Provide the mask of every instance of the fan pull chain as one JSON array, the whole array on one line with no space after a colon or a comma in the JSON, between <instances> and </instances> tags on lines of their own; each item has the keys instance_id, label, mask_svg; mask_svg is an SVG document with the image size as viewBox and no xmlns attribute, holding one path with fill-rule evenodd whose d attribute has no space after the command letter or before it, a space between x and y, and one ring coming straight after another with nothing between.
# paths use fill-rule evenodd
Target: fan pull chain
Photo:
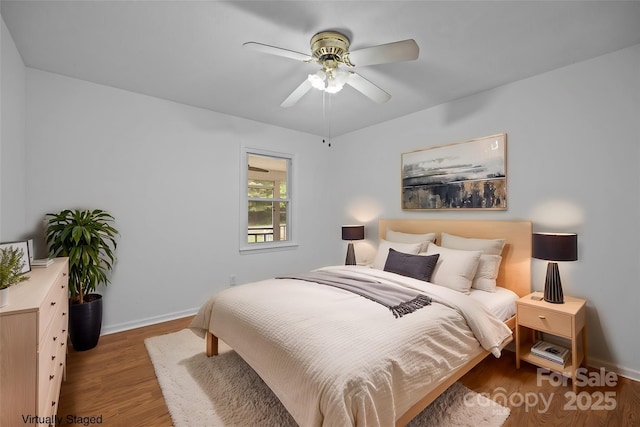
<instances>
[{"instance_id":1,"label":"fan pull chain","mask_svg":"<svg viewBox=\"0 0 640 427\"><path fill-rule=\"evenodd\" d=\"M324 91L322 91L322 104L323 120L323 124L325 128L325 135L326 133L327 122L326 113L326 92ZM324 144L328 138L329 137L326 137L322 139Z\"/></svg>"},{"instance_id":2,"label":"fan pull chain","mask_svg":"<svg viewBox=\"0 0 640 427\"><path fill-rule=\"evenodd\" d=\"M323 110L323 122L325 126L325 132L327 136L323 139L323 143L328 142L328 147L331 147L331 124L330 120L331 106L331 97L330 95L328 103L329 110L327 114L327 109L326 92L322 90Z\"/></svg>"},{"instance_id":3,"label":"fan pull chain","mask_svg":"<svg viewBox=\"0 0 640 427\"><path fill-rule=\"evenodd\" d=\"M327 95L328 99L328 104L327 121L327 125L328 131L327 129L328 141L328 147L331 147L331 118L332 108L332 96L333 95L329 94Z\"/></svg>"}]
</instances>

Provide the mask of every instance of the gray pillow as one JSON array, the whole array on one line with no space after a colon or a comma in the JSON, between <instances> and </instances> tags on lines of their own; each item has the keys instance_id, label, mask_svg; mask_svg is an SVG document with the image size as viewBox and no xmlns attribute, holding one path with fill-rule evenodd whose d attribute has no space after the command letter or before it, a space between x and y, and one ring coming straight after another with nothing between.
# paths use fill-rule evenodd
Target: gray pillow
<instances>
[{"instance_id":1,"label":"gray pillow","mask_svg":"<svg viewBox=\"0 0 640 427\"><path fill-rule=\"evenodd\" d=\"M390 248L384 268L384 271L391 272L424 281L430 281L438 259L440 254L437 254L427 256L415 255L403 253Z\"/></svg>"}]
</instances>

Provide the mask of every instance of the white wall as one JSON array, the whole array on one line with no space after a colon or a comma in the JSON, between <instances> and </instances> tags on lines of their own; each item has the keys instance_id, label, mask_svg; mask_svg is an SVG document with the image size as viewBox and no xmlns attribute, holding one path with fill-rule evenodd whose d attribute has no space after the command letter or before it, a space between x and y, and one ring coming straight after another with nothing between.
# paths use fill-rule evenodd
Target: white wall
<instances>
[{"instance_id":1,"label":"white wall","mask_svg":"<svg viewBox=\"0 0 640 427\"><path fill-rule=\"evenodd\" d=\"M26 70L21 57L5 24L3 19L1 27L0 89L0 241L11 241L26 238L25 210L26 204L25 194L26 188L25 159L25 110Z\"/></svg>"},{"instance_id":2,"label":"white wall","mask_svg":"<svg viewBox=\"0 0 640 427\"><path fill-rule=\"evenodd\" d=\"M640 301L640 269L638 261L640 237L639 157L640 136L640 44L633 47L475 95L346 135L334 140L333 150L335 201L339 215L333 223L364 221L367 225L366 234L376 240L378 217L482 219L521 219L534 221L534 231L569 231L579 233L579 261L560 265L565 294L587 298L589 351L592 362L612 365L622 372L640 379L640 346L634 320ZM484 136L503 132L508 133L508 210L503 212L403 212L400 207L400 154L405 152ZM532 259L533 289L542 291L546 262ZM361 257L371 257L373 244L370 240L355 247Z\"/></svg>"},{"instance_id":3,"label":"white wall","mask_svg":"<svg viewBox=\"0 0 640 427\"><path fill-rule=\"evenodd\" d=\"M67 208L101 208L113 214L121 235L117 251L118 259L111 285L101 290L105 297L104 331L110 331L191 313L217 290L228 287L230 275L236 275L239 284L289 272L305 270L327 264L332 240L339 239L339 230L327 230L326 211L332 207L325 203L328 150L318 137L208 111L37 70L27 68L27 151L28 225L33 229L42 229L43 215ZM240 148L242 144L296 155L294 174L300 197L294 201L299 228L299 248L292 250L255 254L239 254Z\"/></svg>"}]
</instances>

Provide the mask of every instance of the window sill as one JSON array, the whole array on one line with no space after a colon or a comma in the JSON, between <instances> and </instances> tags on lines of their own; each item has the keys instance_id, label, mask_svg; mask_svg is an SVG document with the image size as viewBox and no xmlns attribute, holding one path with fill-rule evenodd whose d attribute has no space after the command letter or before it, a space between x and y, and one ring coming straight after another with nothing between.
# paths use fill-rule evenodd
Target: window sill
<instances>
[{"instance_id":1,"label":"window sill","mask_svg":"<svg viewBox=\"0 0 640 427\"><path fill-rule=\"evenodd\" d=\"M255 253L271 252L276 251L293 250L298 247L298 243L291 241L284 242L257 243L249 245L245 245L240 247L239 252L248 254Z\"/></svg>"}]
</instances>

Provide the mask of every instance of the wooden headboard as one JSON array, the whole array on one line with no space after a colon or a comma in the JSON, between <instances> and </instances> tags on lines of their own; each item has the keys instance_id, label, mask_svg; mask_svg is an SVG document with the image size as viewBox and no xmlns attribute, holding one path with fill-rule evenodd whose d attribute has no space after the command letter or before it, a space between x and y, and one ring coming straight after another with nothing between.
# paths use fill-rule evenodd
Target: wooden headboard
<instances>
[{"instance_id":1,"label":"wooden headboard","mask_svg":"<svg viewBox=\"0 0 640 427\"><path fill-rule=\"evenodd\" d=\"M418 234L431 233L437 233L436 243L440 243L440 231L462 237L491 239L504 238L506 242L502 255L502 262L497 280L497 284L513 291L520 296L528 295L531 291L531 255L532 223L528 221L494 221L472 220L417 220L395 219L379 219L379 239L385 239L387 228L399 232Z\"/></svg>"}]
</instances>

